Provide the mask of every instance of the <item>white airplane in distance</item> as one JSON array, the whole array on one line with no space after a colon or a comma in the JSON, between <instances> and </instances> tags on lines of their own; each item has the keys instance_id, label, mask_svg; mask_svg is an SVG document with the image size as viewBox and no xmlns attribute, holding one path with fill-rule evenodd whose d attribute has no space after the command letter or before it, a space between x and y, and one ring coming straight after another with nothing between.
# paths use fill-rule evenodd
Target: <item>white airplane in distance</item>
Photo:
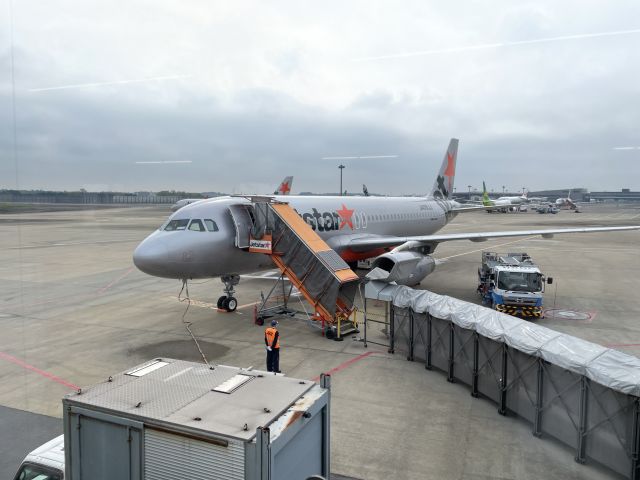
<instances>
[{"instance_id":1,"label":"white airplane in distance","mask_svg":"<svg viewBox=\"0 0 640 480\"><path fill-rule=\"evenodd\" d=\"M569 190L569 192L566 198L558 198L555 203L558 208L565 208L574 210L578 211L578 206L571 198L570 199L572 190Z\"/></svg>"},{"instance_id":2,"label":"white airplane in distance","mask_svg":"<svg viewBox=\"0 0 640 480\"><path fill-rule=\"evenodd\" d=\"M599 227L436 234L458 214L487 208L483 206L466 208L451 199L454 182L458 140L452 138L430 194L426 197L324 196L274 196L272 200L288 203L329 246L347 262L376 257L372 265L390 273L387 279L402 284L416 285L435 269L436 262L432 255L439 243L456 240L485 241L492 238L540 235L546 238L561 233L637 230L640 226ZM249 232L253 225L254 210L250 199L245 197L217 197L189 205L172 214L162 226L138 245L133 254L133 260L138 269L148 274L160 277L186 280L191 279L220 277L225 286L225 295L219 298L218 306L232 312L237 306L233 287L239 282L239 275L274 268L274 264L268 255L248 252Z\"/></svg>"},{"instance_id":3,"label":"white airplane in distance","mask_svg":"<svg viewBox=\"0 0 640 480\"><path fill-rule=\"evenodd\" d=\"M510 205L518 205L522 204L527 203L529 202L528 195L528 191L524 191L522 195L518 196L506 196L500 197L494 201L497 202L509 202Z\"/></svg>"},{"instance_id":4,"label":"white airplane in distance","mask_svg":"<svg viewBox=\"0 0 640 480\"><path fill-rule=\"evenodd\" d=\"M286 176L274 193L274 195L288 195L291 189L292 184L293 180L293 176ZM193 198L191 199L188 198L179 200L171 206L171 211L175 212L176 211L183 207L207 199L197 199Z\"/></svg>"},{"instance_id":5,"label":"white airplane in distance","mask_svg":"<svg viewBox=\"0 0 640 480\"><path fill-rule=\"evenodd\" d=\"M483 188L482 205L489 207L495 207L492 209L488 209L487 212L489 213L496 212L500 212L505 213L520 205L520 204L513 203L511 199L516 197L501 197L494 200L490 199L489 195L487 191L485 181L483 181Z\"/></svg>"}]
</instances>

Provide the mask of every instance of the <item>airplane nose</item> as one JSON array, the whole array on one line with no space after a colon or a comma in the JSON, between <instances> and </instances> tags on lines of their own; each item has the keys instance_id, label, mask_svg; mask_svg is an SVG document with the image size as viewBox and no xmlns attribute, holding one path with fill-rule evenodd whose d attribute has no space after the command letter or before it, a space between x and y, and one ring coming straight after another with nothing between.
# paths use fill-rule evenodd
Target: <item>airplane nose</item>
<instances>
[{"instance_id":1,"label":"airplane nose","mask_svg":"<svg viewBox=\"0 0 640 480\"><path fill-rule=\"evenodd\" d=\"M169 256L167 247L157 239L150 238L143 241L135 250L133 254L133 261L136 267L143 272L150 275L163 276L167 271L167 265L169 261Z\"/></svg>"}]
</instances>

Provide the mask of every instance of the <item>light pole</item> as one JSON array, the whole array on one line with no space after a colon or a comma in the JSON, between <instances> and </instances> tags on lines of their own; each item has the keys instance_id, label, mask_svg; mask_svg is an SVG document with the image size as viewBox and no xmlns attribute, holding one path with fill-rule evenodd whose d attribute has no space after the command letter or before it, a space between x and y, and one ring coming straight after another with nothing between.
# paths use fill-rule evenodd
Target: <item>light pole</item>
<instances>
[{"instance_id":1,"label":"light pole","mask_svg":"<svg viewBox=\"0 0 640 480\"><path fill-rule=\"evenodd\" d=\"M504 184L502 187L502 192L504 196L505 190L506 186L505 188Z\"/></svg>"},{"instance_id":2,"label":"light pole","mask_svg":"<svg viewBox=\"0 0 640 480\"><path fill-rule=\"evenodd\" d=\"M468 185L468 192L469 190L468 197L470 201L471 198L471 190L472 186L470 185Z\"/></svg>"},{"instance_id":3,"label":"light pole","mask_svg":"<svg viewBox=\"0 0 640 480\"><path fill-rule=\"evenodd\" d=\"M522 193L524 196L526 189L526 187L522 187Z\"/></svg>"},{"instance_id":4,"label":"light pole","mask_svg":"<svg viewBox=\"0 0 640 480\"><path fill-rule=\"evenodd\" d=\"M340 164L338 168L340 169L340 196L344 195L343 194L342 185L343 187L343 169L346 168L344 165Z\"/></svg>"}]
</instances>

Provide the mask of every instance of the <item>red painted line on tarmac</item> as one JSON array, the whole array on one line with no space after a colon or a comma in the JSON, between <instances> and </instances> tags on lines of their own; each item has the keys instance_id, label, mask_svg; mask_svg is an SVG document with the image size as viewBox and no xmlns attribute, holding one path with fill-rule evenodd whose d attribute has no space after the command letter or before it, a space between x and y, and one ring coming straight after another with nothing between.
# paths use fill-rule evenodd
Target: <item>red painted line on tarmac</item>
<instances>
[{"instance_id":1,"label":"red painted line on tarmac","mask_svg":"<svg viewBox=\"0 0 640 480\"><path fill-rule=\"evenodd\" d=\"M107 285L99 290L98 291L97 293L101 294L105 291L124 278L131 273L134 269L132 265L126 272L116 279L111 282Z\"/></svg>"},{"instance_id":2,"label":"red painted line on tarmac","mask_svg":"<svg viewBox=\"0 0 640 480\"><path fill-rule=\"evenodd\" d=\"M4 359L10 362L22 367L26 369L34 372L44 377L54 381L67 387L74 390L80 390L80 387L76 385L66 381L55 375L37 368L17 358L3 352L0 352L0 358Z\"/></svg>"},{"instance_id":3,"label":"red painted line on tarmac","mask_svg":"<svg viewBox=\"0 0 640 480\"><path fill-rule=\"evenodd\" d=\"M370 351L346 361L343 363L325 373L326 375L330 375L338 372L346 368L356 362L373 354L378 352ZM315 382L319 381L320 377L318 376L312 379Z\"/></svg>"}]
</instances>

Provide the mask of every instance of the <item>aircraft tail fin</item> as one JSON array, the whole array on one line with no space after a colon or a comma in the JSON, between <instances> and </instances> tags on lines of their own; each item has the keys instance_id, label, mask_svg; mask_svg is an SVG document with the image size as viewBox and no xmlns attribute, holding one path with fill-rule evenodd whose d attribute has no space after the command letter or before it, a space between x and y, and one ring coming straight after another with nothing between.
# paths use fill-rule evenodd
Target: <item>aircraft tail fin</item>
<instances>
[{"instance_id":1,"label":"aircraft tail fin","mask_svg":"<svg viewBox=\"0 0 640 480\"><path fill-rule=\"evenodd\" d=\"M437 177L431 192L431 196L435 198L450 199L452 196L454 183L455 171L459 139L453 138L450 141Z\"/></svg>"},{"instance_id":2,"label":"aircraft tail fin","mask_svg":"<svg viewBox=\"0 0 640 480\"><path fill-rule=\"evenodd\" d=\"M485 181L483 181L483 189L482 204L485 206L491 206L492 204L491 200L490 199L486 188Z\"/></svg>"},{"instance_id":3,"label":"aircraft tail fin","mask_svg":"<svg viewBox=\"0 0 640 480\"><path fill-rule=\"evenodd\" d=\"M290 192L292 185L293 180L293 176L286 176L277 189L274 193L276 195L288 195Z\"/></svg>"}]
</instances>

